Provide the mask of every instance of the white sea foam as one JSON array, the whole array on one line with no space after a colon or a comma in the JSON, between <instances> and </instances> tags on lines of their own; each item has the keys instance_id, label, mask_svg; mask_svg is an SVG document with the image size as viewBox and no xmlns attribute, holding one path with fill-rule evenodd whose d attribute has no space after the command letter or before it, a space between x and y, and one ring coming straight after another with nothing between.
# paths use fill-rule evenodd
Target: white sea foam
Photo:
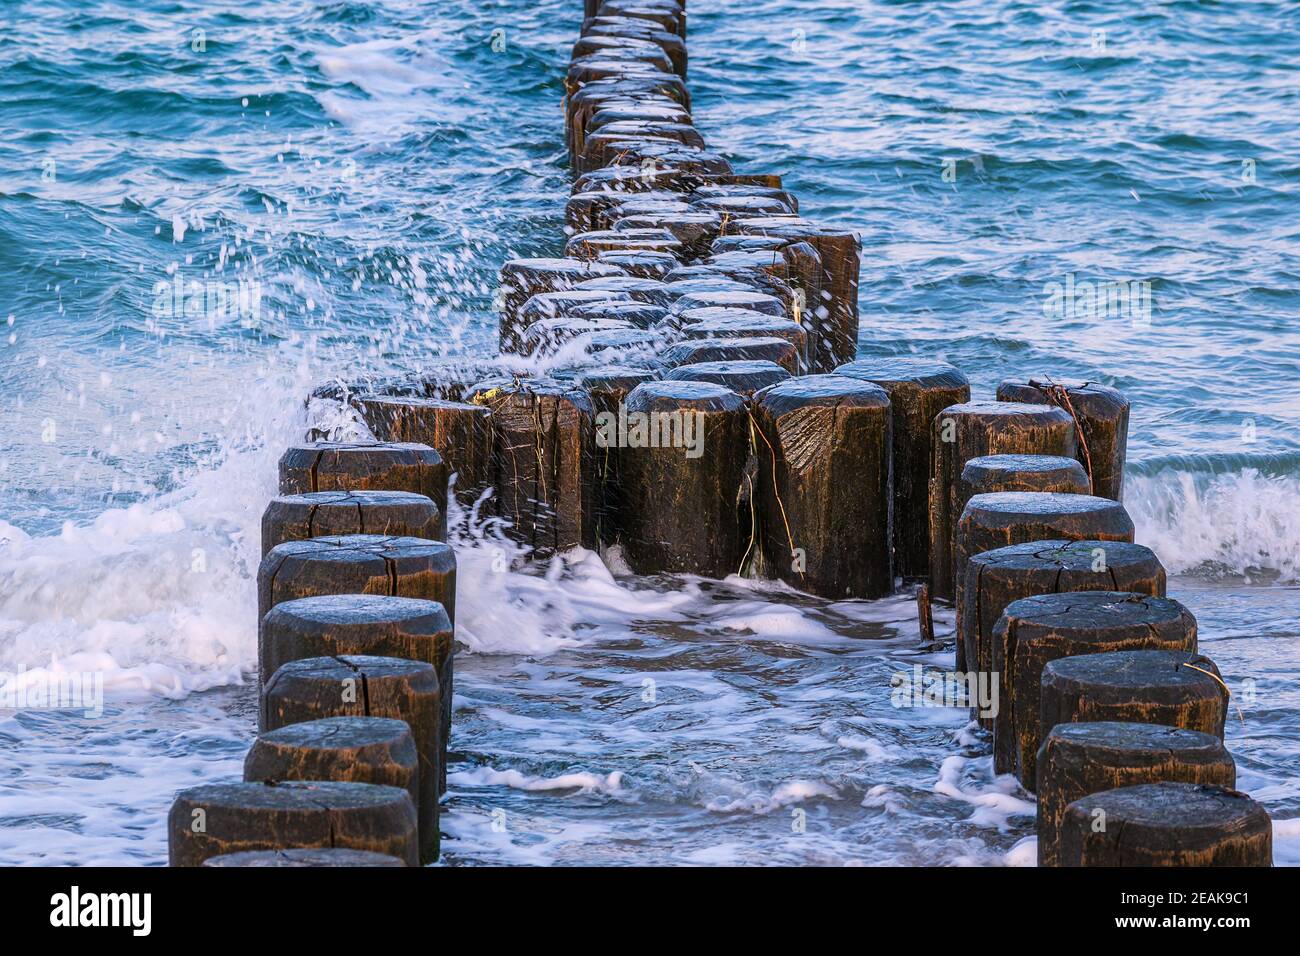
<instances>
[{"instance_id":1,"label":"white sea foam","mask_svg":"<svg viewBox=\"0 0 1300 956\"><path fill-rule=\"evenodd\" d=\"M141 691L175 697L214 686L238 683L256 667L256 574L260 512L274 492L275 452L283 441L263 435L254 447L229 451L213 469L199 469L179 490L126 508L109 509L87 524L65 523L58 534L40 537L14 536L0 548L0 670L88 669L103 672L107 692ZM267 427L279 437L293 433L285 420L272 420Z\"/></svg>"},{"instance_id":2,"label":"white sea foam","mask_svg":"<svg viewBox=\"0 0 1300 956\"><path fill-rule=\"evenodd\" d=\"M1028 836L1019 841L1004 855L1005 865L1017 867L1037 867L1037 846L1038 840L1037 836Z\"/></svg>"},{"instance_id":3,"label":"white sea foam","mask_svg":"<svg viewBox=\"0 0 1300 956\"><path fill-rule=\"evenodd\" d=\"M836 799L839 795L837 789L821 781L797 778L781 782L771 789L756 783L733 778L697 765L693 765L694 779L689 789L694 799L707 810L722 814L745 813L765 815L789 806L813 801L819 798Z\"/></svg>"},{"instance_id":4,"label":"white sea foam","mask_svg":"<svg viewBox=\"0 0 1300 956\"><path fill-rule=\"evenodd\" d=\"M940 768L940 777L933 787L936 793L970 804L976 809L966 821L975 825L1005 830L1010 827L1010 818L1017 816L1033 816L1036 812L1036 804L1023 798L1015 778L1009 775L1000 775L987 782L991 757L969 758L955 754L945 759Z\"/></svg>"},{"instance_id":5,"label":"white sea foam","mask_svg":"<svg viewBox=\"0 0 1300 956\"><path fill-rule=\"evenodd\" d=\"M339 437L365 437L365 428L345 405L318 401L304 414L298 400L310 379L302 372L266 385L248 405L263 417L233 418L226 449L207 467L197 467L176 491L124 508L107 510L85 525L66 524L57 535L34 537L0 521L0 671L102 670L109 694L140 692L174 697L211 687L239 683L255 669L255 584L261 511L275 491L275 463L281 448L301 437L308 421L338 429ZM555 557L544 568L527 568L523 551L494 525L469 512L452 509L459 582L458 632L468 650L481 653L546 654L599 639L603 625L626 625L636 620L675 621L689 609L712 617L712 625L748 638L829 647L853 642L793 605L763 599L777 595L751 588L752 599L724 603L711 612L701 608L699 587L692 582L678 591L650 591L615 578L596 554L579 550ZM1300 480L1267 478L1249 470L1237 474L1199 477L1184 472L1131 477L1125 500L1138 526L1138 539L1153 547L1172 572L1189 571L1210 561L1237 571L1270 567L1291 581L1300 575ZM836 616L892 623L907 637L912 630L905 601L832 604Z\"/></svg>"},{"instance_id":6,"label":"white sea foam","mask_svg":"<svg viewBox=\"0 0 1300 956\"><path fill-rule=\"evenodd\" d=\"M603 815L593 814L582 822L558 822L551 816L536 817L516 812L507 814L498 808L497 813L468 811L444 814L441 819L442 829L453 838L443 843L444 861L453 854L478 863L504 865L549 866L572 860L578 862L588 858L592 848L608 847L611 842L611 829Z\"/></svg>"},{"instance_id":7,"label":"white sea foam","mask_svg":"<svg viewBox=\"0 0 1300 956\"><path fill-rule=\"evenodd\" d=\"M896 749L882 744L874 738L855 735L845 735L837 738L837 744L841 747L864 754L867 762L886 762L900 759L904 756Z\"/></svg>"},{"instance_id":8,"label":"white sea foam","mask_svg":"<svg viewBox=\"0 0 1300 956\"><path fill-rule=\"evenodd\" d=\"M338 85L317 94L318 100L332 117L369 134L393 134L406 126L435 115L445 119L452 102L450 78L456 73L439 49L439 41L446 37L440 29L428 29L397 37L317 49L316 56L321 72ZM366 97L360 98L340 92L348 85L362 90Z\"/></svg>"},{"instance_id":9,"label":"white sea foam","mask_svg":"<svg viewBox=\"0 0 1300 956\"><path fill-rule=\"evenodd\" d=\"M1300 817L1285 819L1277 819L1273 820L1274 856L1274 864L1282 866L1300 866Z\"/></svg>"},{"instance_id":10,"label":"white sea foam","mask_svg":"<svg viewBox=\"0 0 1300 956\"><path fill-rule=\"evenodd\" d=\"M525 791L548 791L571 790L583 793L595 793L616 794L622 793L623 772L615 771L603 776L585 771L572 772L549 778L545 778L527 775L517 770L497 770L490 767L479 767L473 769L449 774L448 781L458 787L504 786Z\"/></svg>"},{"instance_id":11,"label":"white sea foam","mask_svg":"<svg viewBox=\"0 0 1300 956\"><path fill-rule=\"evenodd\" d=\"M373 438L352 409L335 401L314 400L304 412L301 399L314 379L302 367L252 389L230 421L222 452L183 479L178 490L124 508L107 510L87 524L66 523L57 535L33 537L7 523L0 523L0 671L27 673L29 677L71 670L102 672L109 695L139 692L179 698L195 691L243 682L256 668L256 572L260 557L260 515L276 489L277 460L284 447L302 440L309 426L327 430L340 441ZM526 551L503 534L500 522L453 504L448 519L458 564L457 638L471 653L548 654L601 638L603 625L626 625L638 619L674 621L700 596L698 585L657 592L617 581L595 553L578 549L531 566Z\"/></svg>"},{"instance_id":12,"label":"white sea foam","mask_svg":"<svg viewBox=\"0 0 1300 956\"><path fill-rule=\"evenodd\" d=\"M804 613L797 606L763 601L742 601L722 605L712 623L730 632L750 636L754 639L773 640L788 644L833 645L853 646L853 639L843 637L819 620Z\"/></svg>"},{"instance_id":13,"label":"white sea foam","mask_svg":"<svg viewBox=\"0 0 1300 956\"><path fill-rule=\"evenodd\" d=\"M1254 577L1262 573L1289 582L1300 581L1300 477L1267 477L1255 469L1248 468L1236 473L1218 474L1166 471L1150 476L1127 477L1123 502L1135 521L1137 541L1153 549L1171 573L1191 572L1206 567Z\"/></svg>"}]
</instances>

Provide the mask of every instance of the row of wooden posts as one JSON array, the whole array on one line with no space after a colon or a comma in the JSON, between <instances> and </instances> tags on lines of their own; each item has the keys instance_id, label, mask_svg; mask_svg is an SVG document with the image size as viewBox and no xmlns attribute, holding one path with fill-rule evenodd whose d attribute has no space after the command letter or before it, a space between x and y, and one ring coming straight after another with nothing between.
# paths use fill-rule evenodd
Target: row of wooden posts
<instances>
[{"instance_id":1,"label":"row of wooden posts","mask_svg":"<svg viewBox=\"0 0 1300 956\"><path fill-rule=\"evenodd\" d=\"M1139 544L1121 498L1130 405L1115 388L1036 375L1002 382L992 400L973 400L966 376L944 362L902 354L857 359L859 239L852 232L807 221L777 175L740 175L706 145L690 118L683 0L590 0L566 81L566 132L574 173L564 257L507 261L500 279L500 357L445 365L413 380L332 384L317 392L348 401L375 434L375 443L312 442L289 449L280 462L280 493L264 513L259 578L260 731L239 782L201 786L178 796L169 820L172 865L399 865L438 858L438 800L445 787L454 659L455 555L445 541L449 493L478 512L495 511L535 557L579 546L617 552L634 572L769 576L828 599L883 597L908 580L957 608L957 670L997 681L996 706L977 710L992 736L995 768L1037 793L1040 865L1269 865L1272 827L1265 811L1235 788L1235 766L1222 741L1230 695L1213 662L1198 653L1195 618L1167 595L1159 558Z\"/></svg>"}]
</instances>

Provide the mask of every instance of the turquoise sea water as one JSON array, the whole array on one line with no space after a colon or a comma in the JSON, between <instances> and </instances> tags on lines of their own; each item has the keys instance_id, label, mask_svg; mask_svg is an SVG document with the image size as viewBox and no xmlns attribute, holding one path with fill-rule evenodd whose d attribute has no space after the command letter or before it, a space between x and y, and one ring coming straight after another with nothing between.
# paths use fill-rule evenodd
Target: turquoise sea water
<instances>
[{"instance_id":1,"label":"turquoise sea water","mask_svg":"<svg viewBox=\"0 0 1300 956\"><path fill-rule=\"evenodd\" d=\"M0 781L0 862L162 862L165 808L178 787L237 772L252 731L257 526L280 451L305 428L304 394L323 379L415 369L439 354L486 354L497 336L490 298L502 259L558 251L569 179L561 129L564 67L581 18L577 1L398 3L10 3L0 6L0 672L96 671L106 675L106 715L0 711L0 749L16 770ZM697 127L742 172L780 172L810 218L853 226L863 237L860 355L918 353L954 361L985 395L1007 374L1098 377L1133 401L1126 506L1201 623L1202 644L1233 687L1257 688L1228 729L1243 785L1279 817L1279 861L1300 857L1300 751L1296 750L1300 629L1300 161L1296 157L1300 6L1274 3L696 2L690 6L690 80ZM828 604L755 583L613 578L592 554L517 575L492 572L493 543L468 535L460 546L464 664L457 673L457 754L445 824L447 862L1023 862L1033 825L1025 795L990 771L983 742L956 710L898 711L888 701L889 675L916 662L949 667L951 655L919 653L910 601ZM1150 313L1050 312L1054 289L1104 282L1149 289Z\"/></svg>"}]
</instances>

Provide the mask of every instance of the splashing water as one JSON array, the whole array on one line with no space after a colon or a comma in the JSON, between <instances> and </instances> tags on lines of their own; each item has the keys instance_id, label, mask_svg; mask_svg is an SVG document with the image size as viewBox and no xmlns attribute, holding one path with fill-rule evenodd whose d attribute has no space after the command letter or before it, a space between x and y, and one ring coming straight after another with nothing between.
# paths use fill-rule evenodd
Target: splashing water
<instances>
[{"instance_id":1,"label":"splashing water","mask_svg":"<svg viewBox=\"0 0 1300 956\"><path fill-rule=\"evenodd\" d=\"M10 130L0 161L0 664L0 690L84 671L103 675L103 716L60 710L0 710L0 745L14 769L0 784L0 863L148 863L165 860L165 811L178 788L238 774L255 725L255 580L260 520L282 450L313 425L356 437L365 428L331 402L303 402L319 382L407 374L441 355L488 355L497 334L489 300L501 260L558 251L568 179L560 125L563 75L581 11L567 0L491 5L451 2L198 4L100 5L93 15L68 2L0 12L0 106ZM692 9L691 86L701 131L744 172L781 172L811 218L850 225L864 235L861 354L927 353L959 364L984 396L1005 376L1032 371L1103 379L1134 402L1125 504L1200 622L1203 643L1244 705L1227 730L1240 782L1277 817L1278 862L1300 861L1296 585L1300 580L1300 338L1292 229L1298 206L1288 134L1295 96L1271 79L1290 54L1273 4L1174 4L1139 19L1117 2L1080 13L1010 4L725 3ZM447 863L870 863L1033 864L1032 805L1009 777L993 777L985 740L956 709L897 709L889 700L890 677L915 665L951 670L952 653L921 648L910 598L829 604L765 582L630 577L580 550L534 565L493 521L459 509L451 516L459 582L456 724L444 847ZM1043 289L1066 277L1154 281L1149 327L1114 316L1046 314ZM1105 54L1089 45L1095 29L1108 31Z\"/></svg>"}]
</instances>

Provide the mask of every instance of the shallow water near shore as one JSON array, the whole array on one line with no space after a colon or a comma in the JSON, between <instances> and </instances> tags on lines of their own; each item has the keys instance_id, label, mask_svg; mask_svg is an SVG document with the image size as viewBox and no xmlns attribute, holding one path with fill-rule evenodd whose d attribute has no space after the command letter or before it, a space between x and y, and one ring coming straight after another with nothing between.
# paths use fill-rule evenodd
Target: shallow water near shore
<instances>
[{"instance_id":1,"label":"shallow water near shore","mask_svg":"<svg viewBox=\"0 0 1300 956\"><path fill-rule=\"evenodd\" d=\"M1034 804L1010 776L993 776L987 738L956 708L899 709L891 703L890 680L915 666L951 670L953 654L921 651L910 599L830 605L739 582L611 581L594 555L585 555L556 586L516 597L576 621L567 646L544 653L463 653L458 658L453 771L443 810L443 865L600 864L1032 865ZM153 865L166 861L165 816L175 790L240 774L256 718L256 687L247 685L190 694L180 701L141 695L112 701L100 719L24 711L0 723L0 741L14 770L0 795L0 858L16 863ZM1276 819L1276 863L1300 865L1300 785L1296 775L1300 674L1293 648L1295 590L1267 586L1244 591L1177 579L1170 591L1197 614L1208 653L1240 700L1248 679L1255 678L1254 699L1229 715L1226 739L1238 765L1238 785L1265 803ZM490 624L490 611L475 607L475 624Z\"/></svg>"},{"instance_id":2,"label":"shallow water near shore","mask_svg":"<svg viewBox=\"0 0 1300 956\"><path fill-rule=\"evenodd\" d=\"M166 810L178 788L238 774L255 726L255 573L260 512L275 489L275 460L307 427L306 391L328 378L409 371L440 355L485 355L496 334L490 294L502 259L558 251L568 182L561 128L562 77L581 14L575 1L399 3L54 5L0 16L0 330L0 672L104 674L106 712L0 711L0 864L164 863ZM985 397L1003 376L1036 372L1096 378L1121 388L1134 403L1125 499L1143 542L1159 553L1237 700L1226 731L1242 788L1263 802L1277 821L1277 863L1300 863L1300 401L1299 168L1290 152L1299 92L1289 80L1300 13L1270 4L1173 3L1136 15L1124 4L695 2L690 6L690 84L700 131L743 172L780 172L810 218L851 225L863 234L861 355L918 353L957 363ZM688 863L1032 864L1032 803L1010 777L993 777L986 742L956 708L894 708L889 678L916 665L950 670L952 652L921 650L911 598L828 604L761 582L614 577L592 553L502 574L494 535L461 526L455 762L443 818L446 865ZM1151 282L1150 316L1045 313L1053 283ZM259 290L258 315L192 316L167 292L177 278Z\"/></svg>"}]
</instances>

